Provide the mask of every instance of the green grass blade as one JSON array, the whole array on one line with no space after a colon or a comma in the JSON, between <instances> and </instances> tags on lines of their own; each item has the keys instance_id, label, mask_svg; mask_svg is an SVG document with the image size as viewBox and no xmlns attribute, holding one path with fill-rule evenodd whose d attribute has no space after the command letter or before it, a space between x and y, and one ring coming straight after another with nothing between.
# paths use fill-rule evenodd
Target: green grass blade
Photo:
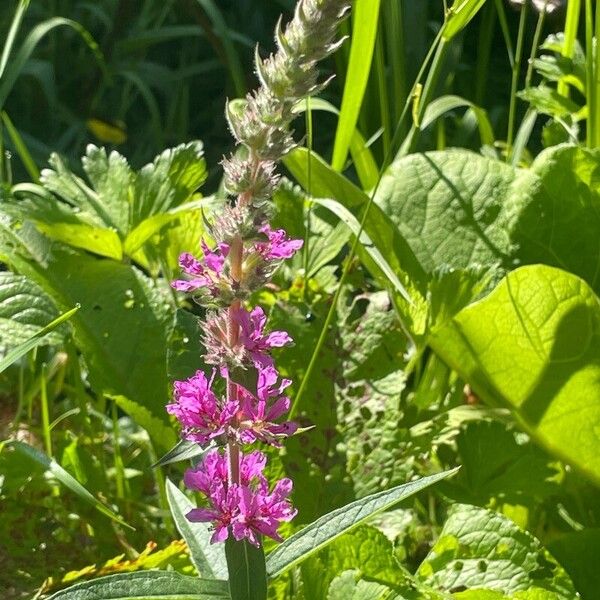
<instances>
[{"instance_id":1,"label":"green grass blade","mask_svg":"<svg viewBox=\"0 0 600 600\"><path fill-rule=\"evenodd\" d=\"M87 503L93 506L101 513L123 526L133 530L133 528L114 512L96 498L61 466L56 461L37 449L23 442L15 440L9 440L6 445L43 467L47 471L51 473L61 483L81 499Z\"/></svg>"},{"instance_id":2,"label":"green grass blade","mask_svg":"<svg viewBox=\"0 0 600 600\"><path fill-rule=\"evenodd\" d=\"M443 29L443 36L446 41L450 40L466 27L485 3L485 0L456 0L449 10Z\"/></svg>"},{"instance_id":3,"label":"green grass blade","mask_svg":"<svg viewBox=\"0 0 600 600\"><path fill-rule=\"evenodd\" d=\"M564 42L561 54L565 57L570 59L573 57L575 45L581 13L581 0L568 0L567 5L567 9L564 33ZM564 81L559 81L557 91L564 96L569 96L569 89L568 84ZM590 55L586 59L591 60ZM595 18L598 19L598 14Z\"/></svg>"},{"instance_id":4,"label":"green grass blade","mask_svg":"<svg viewBox=\"0 0 600 600\"><path fill-rule=\"evenodd\" d=\"M4 73L13 45L24 15L29 5L30 0L19 0L19 3L15 11L14 17L13 17L0 58L0 80Z\"/></svg>"},{"instance_id":5,"label":"green grass blade","mask_svg":"<svg viewBox=\"0 0 600 600\"><path fill-rule=\"evenodd\" d=\"M0 82L0 109L2 109L6 100L12 89L23 67L33 52L37 45L44 36L57 27L66 26L75 30L84 40L92 52L102 70L106 75L106 67L103 56L97 44L87 30L75 21L61 17L53 17L35 26L28 35L19 50L11 61L7 65Z\"/></svg>"},{"instance_id":6,"label":"green grass blade","mask_svg":"<svg viewBox=\"0 0 600 600\"><path fill-rule=\"evenodd\" d=\"M353 8L352 42L349 62L344 89L339 120L335 139L332 162L333 167L337 172L343 169L349 149L353 133L355 129L366 88L371 67L377 34L380 0L357 0Z\"/></svg>"},{"instance_id":7,"label":"green grass blade","mask_svg":"<svg viewBox=\"0 0 600 600\"><path fill-rule=\"evenodd\" d=\"M0 373L28 352L41 343L46 335L51 332L77 312L80 308L79 305L74 308L66 312L36 333L28 340L16 348L7 353L5 357L0 362Z\"/></svg>"},{"instance_id":8,"label":"green grass blade","mask_svg":"<svg viewBox=\"0 0 600 600\"><path fill-rule=\"evenodd\" d=\"M407 483L394 488L376 493L355 501L331 512L321 517L294 535L289 538L267 556L267 572L270 578L276 577L308 558L344 534L351 531L362 524L372 516L382 512L401 501L434 484L456 473L458 469L453 469Z\"/></svg>"},{"instance_id":9,"label":"green grass blade","mask_svg":"<svg viewBox=\"0 0 600 600\"><path fill-rule=\"evenodd\" d=\"M247 86L246 79L239 55L235 47L231 33L220 10L213 0L197 0L209 17L212 23L215 32L219 37L222 43L225 54L237 97L244 97L247 90Z\"/></svg>"},{"instance_id":10,"label":"green grass blade","mask_svg":"<svg viewBox=\"0 0 600 600\"><path fill-rule=\"evenodd\" d=\"M4 124L15 149L31 179L36 183L39 183L40 172L26 145L18 131L14 126L7 113L2 110L1 117L2 121Z\"/></svg>"}]
</instances>

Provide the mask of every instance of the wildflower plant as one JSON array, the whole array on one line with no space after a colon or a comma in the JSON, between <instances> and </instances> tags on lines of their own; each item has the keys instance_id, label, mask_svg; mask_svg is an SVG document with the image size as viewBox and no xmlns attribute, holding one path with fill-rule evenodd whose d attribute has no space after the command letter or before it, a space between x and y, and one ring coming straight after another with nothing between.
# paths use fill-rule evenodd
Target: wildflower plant
<instances>
[{"instance_id":1,"label":"wildflower plant","mask_svg":"<svg viewBox=\"0 0 600 600\"><path fill-rule=\"evenodd\" d=\"M337 27L349 10L348 0L300 0L290 23L284 29L280 20L276 31L277 51L264 60L256 53L256 70L261 85L244 99L229 103L226 113L230 128L238 146L235 153L223 161L225 189L231 200L209 227L213 244L201 240L201 257L185 252L179 260L184 277L171 283L174 289L186 293L209 310L203 327L204 362L213 367L208 377L201 369L184 381L174 381L173 403L168 404L167 411L179 420L183 439L202 445L214 444L196 467L187 471L184 478L186 486L204 495L205 506L193 509L186 516L189 521L209 523L212 528L212 542L246 542L260 549L263 535L282 542L278 529L281 523L292 520L297 512L289 499L294 485L288 477L271 483L265 477L266 455L251 446L261 445L281 446L287 437L297 430L296 424L285 419L291 402L285 391L292 382L280 377L269 350L289 345L293 339L284 331L267 331L263 308L247 306L249 296L267 283L282 261L292 257L303 245L302 240L291 239L284 230L272 228L269 222L272 211L271 199L278 185L277 162L296 145L290 127L294 115L292 109L301 98L319 92L328 81L319 84L316 63L336 50L343 40L336 38ZM224 385L217 385L217 379L224 379Z\"/></svg>"}]
</instances>

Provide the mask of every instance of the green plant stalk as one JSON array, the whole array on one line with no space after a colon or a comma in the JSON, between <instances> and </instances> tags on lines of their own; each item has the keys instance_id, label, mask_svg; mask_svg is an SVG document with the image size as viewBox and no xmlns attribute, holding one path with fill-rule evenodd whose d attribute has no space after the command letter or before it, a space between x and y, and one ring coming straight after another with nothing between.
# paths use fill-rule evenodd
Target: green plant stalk
<instances>
[{"instance_id":1,"label":"green plant stalk","mask_svg":"<svg viewBox=\"0 0 600 600\"><path fill-rule=\"evenodd\" d=\"M311 104L309 95L306 99L305 121L306 127L306 145L308 150L307 173L307 188L306 192L310 196L312 192L312 172L311 157L313 146L313 132ZM305 235L304 239L303 252L304 283L303 288L303 296L306 301L308 282L309 248L310 239L311 223L312 203L309 203L306 212Z\"/></svg>"},{"instance_id":2,"label":"green plant stalk","mask_svg":"<svg viewBox=\"0 0 600 600\"><path fill-rule=\"evenodd\" d=\"M536 56L545 19L546 9L548 0L546 0L543 9L539 13L532 43L531 51L525 80L525 88L530 87L533 74L533 63Z\"/></svg>"},{"instance_id":3,"label":"green plant stalk","mask_svg":"<svg viewBox=\"0 0 600 600\"><path fill-rule=\"evenodd\" d=\"M19 0L14 16L12 20L0 58L0 78L1 78L5 70L13 46L21 24L22 20L31 0Z\"/></svg>"},{"instance_id":4,"label":"green plant stalk","mask_svg":"<svg viewBox=\"0 0 600 600\"><path fill-rule=\"evenodd\" d=\"M504 5L502 0L495 0L495 5L500 25L501 30L505 43L507 51L509 62L511 69L514 67L514 60L515 60L512 42Z\"/></svg>"},{"instance_id":5,"label":"green plant stalk","mask_svg":"<svg viewBox=\"0 0 600 600\"><path fill-rule=\"evenodd\" d=\"M115 472L115 480L117 492L117 498L123 500L126 496L126 482L125 478L124 467L119 440L120 434L118 419L118 409L115 401L111 402L111 412L113 428L113 460Z\"/></svg>"},{"instance_id":6,"label":"green plant stalk","mask_svg":"<svg viewBox=\"0 0 600 600\"><path fill-rule=\"evenodd\" d=\"M2 121L11 139L12 143L26 170L34 183L39 183L39 179L40 173L26 145L18 131L14 126L7 113L2 110L1 117Z\"/></svg>"},{"instance_id":7,"label":"green plant stalk","mask_svg":"<svg viewBox=\"0 0 600 600\"><path fill-rule=\"evenodd\" d=\"M561 54L565 57L571 59L574 54L574 50L578 29L581 7L581 0L568 0L565 22L564 39L564 43ZM558 93L564 96L569 96L569 87L566 82L560 81L557 87Z\"/></svg>"},{"instance_id":8,"label":"green plant stalk","mask_svg":"<svg viewBox=\"0 0 600 600\"><path fill-rule=\"evenodd\" d=\"M153 474L158 492L159 505L163 516L163 524L168 534L173 538L177 533L171 512L167 494L165 476L161 467L151 469ZM151 466L153 465L158 461L158 457L150 440L147 441L147 449Z\"/></svg>"},{"instance_id":9,"label":"green plant stalk","mask_svg":"<svg viewBox=\"0 0 600 600\"><path fill-rule=\"evenodd\" d=\"M598 112L597 99L594 78L595 73L597 73L596 54L594 47L594 21L592 5L592 0L586 0L585 8L586 12L586 93L588 109L586 136L586 144L588 148L593 148L596 146L597 134Z\"/></svg>"},{"instance_id":10,"label":"green plant stalk","mask_svg":"<svg viewBox=\"0 0 600 600\"><path fill-rule=\"evenodd\" d=\"M44 441L44 445L46 453L50 458L53 458L50 422L46 379L47 373L47 368L46 363L43 363L41 368L40 383L40 399L41 405L42 427Z\"/></svg>"},{"instance_id":11,"label":"green plant stalk","mask_svg":"<svg viewBox=\"0 0 600 600\"><path fill-rule=\"evenodd\" d=\"M507 136L507 159L509 159L512 152L511 148L513 143L516 112L517 90L523 50L525 33L525 28L529 5L526 1L521 10L517 41L515 58L512 70L511 87Z\"/></svg>"}]
</instances>

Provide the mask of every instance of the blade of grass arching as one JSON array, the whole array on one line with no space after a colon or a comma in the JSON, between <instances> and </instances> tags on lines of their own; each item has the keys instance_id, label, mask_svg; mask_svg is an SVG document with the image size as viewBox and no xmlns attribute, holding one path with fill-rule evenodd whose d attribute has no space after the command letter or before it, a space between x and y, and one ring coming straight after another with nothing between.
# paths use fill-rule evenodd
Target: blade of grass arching
<instances>
[{"instance_id":1,"label":"blade of grass arching","mask_svg":"<svg viewBox=\"0 0 600 600\"><path fill-rule=\"evenodd\" d=\"M17 34L19 29L24 15L29 5L30 0L19 0L16 10L11 23L10 28L5 41L0 59L0 79L2 78Z\"/></svg>"},{"instance_id":2,"label":"blade of grass arching","mask_svg":"<svg viewBox=\"0 0 600 600\"><path fill-rule=\"evenodd\" d=\"M66 321L78 311L80 307L78 304L76 307L64 313L45 327L40 330L28 340L16 348L8 352L4 358L0 362L0 373L43 341L43 338L61 324Z\"/></svg>"},{"instance_id":3,"label":"blade of grass arching","mask_svg":"<svg viewBox=\"0 0 600 600\"><path fill-rule=\"evenodd\" d=\"M246 79L240 58L237 52L223 15L213 0L197 0L209 17L212 23L214 31L219 37L223 45L224 50L237 97L244 97L247 91L247 86Z\"/></svg>"},{"instance_id":4,"label":"blade of grass arching","mask_svg":"<svg viewBox=\"0 0 600 600\"><path fill-rule=\"evenodd\" d=\"M339 120L335 138L332 162L332 167L337 171L341 171L344 166L349 149L352 136L355 129L367 84L371 67L377 34L380 0L356 0L353 9L352 24L352 37L349 62L344 89Z\"/></svg>"},{"instance_id":5,"label":"blade of grass arching","mask_svg":"<svg viewBox=\"0 0 600 600\"><path fill-rule=\"evenodd\" d=\"M66 26L71 28L77 32L82 38L90 49L103 73L108 74L104 58L97 44L87 30L77 22L63 17L53 17L39 24L31 30L16 54L8 63L0 82L0 109L2 109L9 94L23 67L42 38L51 31L57 27Z\"/></svg>"},{"instance_id":6,"label":"blade of grass arching","mask_svg":"<svg viewBox=\"0 0 600 600\"><path fill-rule=\"evenodd\" d=\"M524 43L525 32L529 3L525 2L521 9L515 57L512 70L511 83L507 136L507 159L511 158L516 114L517 91Z\"/></svg>"},{"instance_id":7,"label":"blade of grass arching","mask_svg":"<svg viewBox=\"0 0 600 600\"><path fill-rule=\"evenodd\" d=\"M39 183L39 170L21 136L13 124L6 112L2 111L1 118L5 126L17 154L21 160L25 168L29 175L35 183Z\"/></svg>"},{"instance_id":8,"label":"blade of grass arching","mask_svg":"<svg viewBox=\"0 0 600 600\"><path fill-rule=\"evenodd\" d=\"M579 21L581 10L581 5L580 0L568 0L565 22L564 37L564 41L561 52L562 56L572 60L574 53L575 43L577 36ZM563 81L559 81L557 88L558 93L564 96L569 96L569 88L567 83Z\"/></svg>"},{"instance_id":9,"label":"blade of grass arching","mask_svg":"<svg viewBox=\"0 0 600 600\"><path fill-rule=\"evenodd\" d=\"M375 186L378 177L379 169L371 151L369 147L370 143L366 141L358 129L355 129L350 144L350 152L355 169L363 190L370 190ZM310 101L311 111L319 110L340 116L339 110L327 101L317 97L312 97ZM306 102L301 102L293 108L294 112L302 112L306 107Z\"/></svg>"},{"instance_id":10,"label":"blade of grass arching","mask_svg":"<svg viewBox=\"0 0 600 600\"><path fill-rule=\"evenodd\" d=\"M450 40L466 27L484 5L486 0L455 0L449 10L445 10L445 19L443 27L443 37L446 41Z\"/></svg>"},{"instance_id":11,"label":"blade of grass arching","mask_svg":"<svg viewBox=\"0 0 600 600\"><path fill-rule=\"evenodd\" d=\"M161 119L159 106L157 101L149 87L137 73L129 70L124 70L117 73L127 80L138 91L145 103L150 115L151 124L151 128L157 147L163 147L164 143L163 130L161 124Z\"/></svg>"},{"instance_id":12,"label":"blade of grass arching","mask_svg":"<svg viewBox=\"0 0 600 600\"><path fill-rule=\"evenodd\" d=\"M377 84L380 113L380 121L383 128L383 143L384 155L390 153L391 135L391 124L387 85L386 78L386 72L384 52L382 37L382 29L381 27L376 38L375 55L375 72Z\"/></svg>"},{"instance_id":13,"label":"blade of grass arching","mask_svg":"<svg viewBox=\"0 0 600 600\"><path fill-rule=\"evenodd\" d=\"M72 492L85 502L92 505L101 513L123 526L133 530L135 529L127 523L108 507L96 498L83 486L61 466L52 458L26 443L15 440L10 440L5 443L5 447L11 447L20 454L41 466Z\"/></svg>"}]
</instances>

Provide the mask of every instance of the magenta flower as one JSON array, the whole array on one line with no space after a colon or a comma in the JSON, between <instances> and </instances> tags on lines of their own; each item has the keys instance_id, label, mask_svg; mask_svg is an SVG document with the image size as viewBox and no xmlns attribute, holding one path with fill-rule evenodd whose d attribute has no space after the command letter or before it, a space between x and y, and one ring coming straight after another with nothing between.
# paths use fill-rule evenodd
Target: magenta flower
<instances>
[{"instance_id":1,"label":"magenta flower","mask_svg":"<svg viewBox=\"0 0 600 600\"><path fill-rule=\"evenodd\" d=\"M185 292L192 292L200 288L207 288L213 295L217 295L220 282L226 258L229 252L229 245L224 243L219 243L216 247L214 251L209 249L205 242L201 242L201 246L204 254L202 260L197 260L191 253L182 253L179 259L179 265L184 272L192 278L188 280L175 280L171 284L174 289Z\"/></svg>"},{"instance_id":2,"label":"magenta flower","mask_svg":"<svg viewBox=\"0 0 600 600\"><path fill-rule=\"evenodd\" d=\"M298 239L295 240L288 238L286 233L283 229L273 230L268 223L260 228L260 232L265 234L268 238L268 242L257 242L255 246L260 255L266 260L274 260L291 258L297 250L303 246L303 241Z\"/></svg>"},{"instance_id":3,"label":"magenta flower","mask_svg":"<svg viewBox=\"0 0 600 600\"><path fill-rule=\"evenodd\" d=\"M260 534L265 535L277 541L283 541L277 530L282 522L293 519L297 512L287 499L292 490L292 483L290 479L285 478L276 483L271 495L264 491L253 490L246 486L241 485L239 489L239 512L232 521L232 532L235 539L239 541L245 538L255 546L260 547Z\"/></svg>"},{"instance_id":4,"label":"magenta flower","mask_svg":"<svg viewBox=\"0 0 600 600\"><path fill-rule=\"evenodd\" d=\"M242 386L238 386L238 399L240 404L239 423L239 439L244 443L252 443L259 440L268 444L278 446L280 445L280 438L288 436L297 431L297 423L291 422L276 423L276 420L288 411L290 404L289 398L281 395L284 389L290 385L291 381L287 379L282 379L277 386L278 378L277 371L270 365L259 369L256 397Z\"/></svg>"},{"instance_id":5,"label":"magenta flower","mask_svg":"<svg viewBox=\"0 0 600 600\"><path fill-rule=\"evenodd\" d=\"M210 382L202 371L197 371L195 375L187 380L174 382L174 403L167 405L167 412L174 415L180 422L182 426L182 437L187 440L205 444L210 440L226 433L229 427L234 420L239 408L238 403L232 400L224 402L220 402L216 395L210 390L215 374L214 370Z\"/></svg>"},{"instance_id":6,"label":"magenta flower","mask_svg":"<svg viewBox=\"0 0 600 600\"><path fill-rule=\"evenodd\" d=\"M292 338L284 331L275 331L265 334L264 329L266 321L266 316L262 308L257 306L250 313L243 308L241 308L235 313L240 327L239 341L244 347L257 368L274 364L268 353L272 348L281 347L293 342Z\"/></svg>"},{"instance_id":7,"label":"magenta flower","mask_svg":"<svg viewBox=\"0 0 600 600\"><path fill-rule=\"evenodd\" d=\"M228 480L228 457L215 449L206 453L201 463L194 468L187 469L184 475L184 482L187 487L201 492L210 497L212 488L220 486L227 486ZM267 482L263 474L267 459L265 454L259 451L254 451L248 454L241 454L239 470L240 474L240 483L247 486L252 484L260 489L266 489Z\"/></svg>"},{"instance_id":8,"label":"magenta flower","mask_svg":"<svg viewBox=\"0 0 600 600\"><path fill-rule=\"evenodd\" d=\"M282 540L277 531L281 522L291 520L297 512L287 499L292 490L292 482L285 478L279 481L269 494L267 482L263 474L266 464L266 457L263 453L256 451L240 457L240 484L228 484L227 457L216 449L207 453L201 465L186 471L184 479L186 486L204 493L209 506L193 509L187 513L186 518L192 522L212 522L215 531L211 539L212 543L227 540L230 528L236 540L248 539L253 545L260 546L260 535L266 535L280 542Z\"/></svg>"}]
</instances>

